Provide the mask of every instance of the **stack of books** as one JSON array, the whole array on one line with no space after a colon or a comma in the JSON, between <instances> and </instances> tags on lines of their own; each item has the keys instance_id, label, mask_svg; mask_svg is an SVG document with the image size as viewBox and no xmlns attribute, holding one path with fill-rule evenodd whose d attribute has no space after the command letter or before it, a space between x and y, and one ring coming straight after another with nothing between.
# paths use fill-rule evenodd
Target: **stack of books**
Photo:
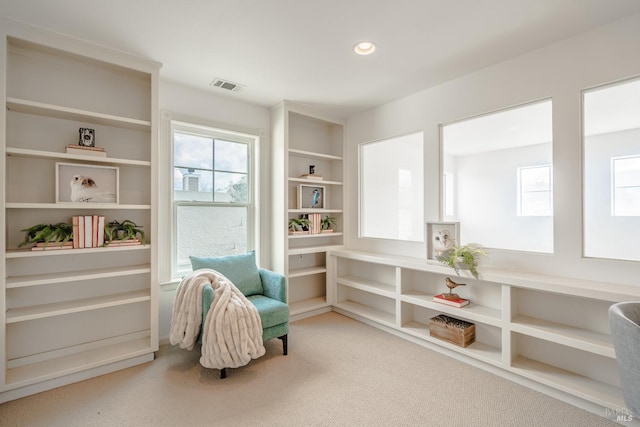
<instances>
[{"instance_id":1,"label":"stack of books","mask_svg":"<svg viewBox=\"0 0 640 427\"><path fill-rule=\"evenodd\" d=\"M110 247L130 246L141 245L142 243L139 239L135 238L137 239L116 240L112 240L105 243L105 246Z\"/></svg>"},{"instance_id":2,"label":"stack of books","mask_svg":"<svg viewBox=\"0 0 640 427\"><path fill-rule=\"evenodd\" d=\"M75 249L99 247L104 246L104 237L105 217L101 215L81 215L81 216L72 216L73 238L73 248Z\"/></svg>"},{"instance_id":3,"label":"stack of books","mask_svg":"<svg viewBox=\"0 0 640 427\"><path fill-rule=\"evenodd\" d=\"M70 144L66 146L66 154L78 154L82 155L93 156L106 157L107 153L103 147L88 147L75 144Z\"/></svg>"},{"instance_id":4,"label":"stack of books","mask_svg":"<svg viewBox=\"0 0 640 427\"><path fill-rule=\"evenodd\" d=\"M33 251L55 250L68 249L73 249L73 241L69 241L65 242L41 242L35 243L37 244L30 249Z\"/></svg>"},{"instance_id":5,"label":"stack of books","mask_svg":"<svg viewBox=\"0 0 640 427\"><path fill-rule=\"evenodd\" d=\"M453 299L449 299L445 298L445 294L438 294L433 297L433 301L443 304L459 308L467 305L471 302L469 300L461 298Z\"/></svg>"},{"instance_id":6,"label":"stack of books","mask_svg":"<svg viewBox=\"0 0 640 427\"><path fill-rule=\"evenodd\" d=\"M317 234L321 233L321 225L322 223L321 214L308 214L308 219L310 220L310 224L309 229L310 234Z\"/></svg>"}]
</instances>

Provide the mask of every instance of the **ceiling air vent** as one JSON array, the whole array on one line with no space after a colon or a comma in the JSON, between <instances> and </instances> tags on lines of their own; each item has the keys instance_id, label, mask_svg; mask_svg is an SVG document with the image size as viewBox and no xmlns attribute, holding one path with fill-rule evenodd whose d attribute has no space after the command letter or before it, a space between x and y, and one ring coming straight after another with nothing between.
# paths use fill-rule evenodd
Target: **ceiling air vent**
<instances>
[{"instance_id":1,"label":"ceiling air vent","mask_svg":"<svg viewBox=\"0 0 640 427\"><path fill-rule=\"evenodd\" d=\"M218 78L215 78L211 84L210 85L210 86L219 88L231 91L238 92L242 91L246 86L226 80Z\"/></svg>"}]
</instances>

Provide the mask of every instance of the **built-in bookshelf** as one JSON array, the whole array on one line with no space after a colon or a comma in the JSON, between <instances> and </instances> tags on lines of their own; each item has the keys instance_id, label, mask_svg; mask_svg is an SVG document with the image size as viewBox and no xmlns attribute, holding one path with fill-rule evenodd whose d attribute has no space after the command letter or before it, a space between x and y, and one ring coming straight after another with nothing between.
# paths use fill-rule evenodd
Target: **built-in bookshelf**
<instances>
[{"instance_id":1,"label":"built-in bookshelf","mask_svg":"<svg viewBox=\"0 0 640 427\"><path fill-rule=\"evenodd\" d=\"M640 299L640 288L634 286L481 268L480 279L456 276L452 270L434 261L348 250L332 250L327 255L330 293L334 310L430 346L436 346L466 357L468 361L501 369L511 375L524 378L612 410L625 407L619 380L614 349L609 329L608 309L613 303ZM429 332L429 319L441 314L476 324L476 341L467 347L461 347L431 336ZM433 296L446 291L445 280L447 276L467 285L463 288L455 288L461 297L469 299L472 303L460 309L433 301Z\"/></svg>"},{"instance_id":2,"label":"built-in bookshelf","mask_svg":"<svg viewBox=\"0 0 640 427\"><path fill-rule=\"evenodd\" d=\"M159 64L129 56L9 21L2 28L3 47L0 59L8 74L1 89L6 108L3 113L1 142L4 158L0 165L5 184L1 190L4 212L0 225L2 261L2 292L0 303L4 312L0 344L0 403L71 382L152 360L158 348L157 289L157 249L154 245L157 227L157 182L155 166L157 155L157 92ZM137 246L48 249L33 251L20 245L26 236L24 230L36 224L71 223L73 215L103 215L107 221L129 219L144 228L147 242ZM59 163L117 170L118 203L59 202L56 197L57 190L68 183L58 182L57 167ZM65 146L78 143L79 128L95 129L96 144L104 148L106 155L99 156L65 152Z\"/></svg>"},{"instance_id":3,"label":"built-in bookshelf","mask_svg":"<svg viewBox=\"0 0 640 427\"><path fill-rule=\"evenodd\" d=\"M273 216L272 260L275 270L284 274L288 280L288 300L293 318L330 310L326 284L326 254L328 250L342 247L344 219L343 182L343 123L337 118L285 101L272 108L273 188ZM323 219L331 215L337 222L331 233L315 233L291 234L288 229L289 219L318 213ZM312 208L299 202L301 186L309 188L317 187L323 190L320 207ZM303 176L310 174L310 166L314 166L314 175L320 175L322 179L310 179Z\"/></svg>"}]
</instances>

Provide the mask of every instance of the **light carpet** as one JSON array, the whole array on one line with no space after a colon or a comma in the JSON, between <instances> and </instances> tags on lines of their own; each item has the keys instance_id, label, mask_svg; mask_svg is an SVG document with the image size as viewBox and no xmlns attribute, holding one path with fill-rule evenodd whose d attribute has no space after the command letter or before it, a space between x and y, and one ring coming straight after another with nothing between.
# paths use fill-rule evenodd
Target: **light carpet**
<instances>
[{"instance_id":1,"label":"light carpet","mask_svg":"<svg viewBox=\"0 0 640 427\"><path fill-rule=\"evenodd\" d=\"M618 425L601 417L336 313L327 313L290 324L289 355L283 357L280 339L265 343L267 354L241 368L229 370L228 378L221 381L218 370L203 368L199 363L199 346L193 352L163 345L153 362L27 397L0 405L0 426L467 426L572 426L581 427Z\"/></svg>"}]
</instances>

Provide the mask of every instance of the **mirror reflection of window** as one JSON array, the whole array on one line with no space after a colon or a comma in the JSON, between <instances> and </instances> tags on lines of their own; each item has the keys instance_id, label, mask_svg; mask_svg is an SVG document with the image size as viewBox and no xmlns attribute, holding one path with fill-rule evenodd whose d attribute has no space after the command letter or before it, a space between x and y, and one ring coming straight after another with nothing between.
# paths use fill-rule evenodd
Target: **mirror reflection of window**
<instances>
[{"instance_id":1,"label":"mirror reflection of window","mask_svg":"<svg viewBox=\"0 0 640 427\"><path fill-rule=\"evenodd\" d=\"M444 187L442 204L444 221L460 221L460 238L462 244L474 242L492 248L547 253L553 253L552 109L552 100L545 100L442 126L443 170Z\"/></svg>"},{"instance_id":2,"label":"mirror reflection of window","mask_svg":"<svg viewBox=\"0 0 640 427\"><path fill-rule=\"evenodd\" d=\"M584 204L584 255L588 257L628 260L640 260L640 247L637 243L640 238L640 79L636 79L585 91L583 97L583 145L584 161L583 166L584 192L583 196Z\"/></svg>"},{"instance_id":3,"label":"mirror reflection of window","mask_svg":"<svg viewBox=\"0 0 640 427\"><path fill-rule=\"evenodd\" d=\"M388 239L410 241L424 241L423 142L423 133L417 133L384 140L360 144L359 154L360 160L360 217L359 224L361 237Z\"/></svg>"}]
</instances>

